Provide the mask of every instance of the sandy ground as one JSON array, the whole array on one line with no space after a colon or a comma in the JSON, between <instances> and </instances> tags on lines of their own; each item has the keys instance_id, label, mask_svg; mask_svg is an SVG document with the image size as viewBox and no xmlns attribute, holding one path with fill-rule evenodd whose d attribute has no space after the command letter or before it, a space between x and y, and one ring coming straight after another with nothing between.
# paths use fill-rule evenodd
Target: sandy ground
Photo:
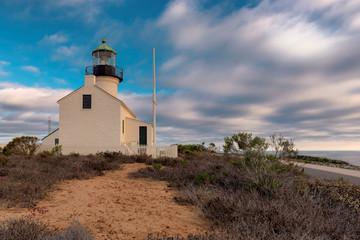
<instances>
[{"instance_id":1,"label":"sandy ground","mask_svg":"<svg viewBox=\"0 0 360 240\"><path fill-rule=\"evenodd\" d=\"M148 233L165 233L173 235L179 234L184 236L190 233L195 233L205 230L207 226L205 221L200 218L195 210L185 206L177 205L172 199L175 195L175 191L168 188L166 182L155 181L144 179L128 179L128 174L146 166L142 164L124 164L122 170L108 172L103 176L87 180L73 180L64 182L59 185L59 190L52 193L48 200L42 201L33 210L25 209L0 209L0 220L24 216L31 216L49 224L51 228L61 229L67 227L75 218L83 224L89 227L98 239L144 239Z\"/></svg>"}]
</instances>

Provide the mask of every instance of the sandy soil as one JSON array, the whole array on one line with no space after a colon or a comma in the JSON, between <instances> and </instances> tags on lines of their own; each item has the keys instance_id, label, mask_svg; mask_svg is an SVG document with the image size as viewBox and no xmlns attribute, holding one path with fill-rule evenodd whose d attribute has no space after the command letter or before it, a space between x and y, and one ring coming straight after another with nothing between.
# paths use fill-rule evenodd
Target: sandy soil
<instances>
[{"instance_id":1,"label":"sandy soil","mask_svg":"<svg viewBox=\"0 0 360 240\"><path fill-rule=\"evenodd\" d=\"M53 228L59 229L67 227L75 218L83 224L89 227L96 236L96 239L142 239L146 237L148 233L165 233L173 235L179 234L184 236L190 233L195 233L206 230L206 222L200 218L195 210L185 206L177 205L172 199L175 195L175 191L168 188L166 182L155 181L144 179L129 179L126 175L146 166L142 164L124 164L122 170L108 172L103 176L87 180L73 180L64 182L59 185L59 190L52 193L48 200L42 201L33 209L0 209L0 220L23 216L31 216L49 224Z\"/></svg>"}]
</instances>

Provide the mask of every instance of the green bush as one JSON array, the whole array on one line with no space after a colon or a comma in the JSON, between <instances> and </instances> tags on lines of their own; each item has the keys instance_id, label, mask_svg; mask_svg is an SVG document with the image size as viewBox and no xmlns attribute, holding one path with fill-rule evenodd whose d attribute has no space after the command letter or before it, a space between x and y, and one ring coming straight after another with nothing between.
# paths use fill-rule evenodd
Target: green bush
<instances>
[{"instance_id":1,"label":"green bush","mask_svg":"<svg viewBox=\"0 0 360 240\"><path fill-rule=\"evenodd\" d=\"M215 183L216 179L216 177L205 172L203 173L199 173L195 176L195 180L194 181L196 185L198 185L203 184L207 182L211 183Z\"/></svg>"},{"instance_id":2,"label":"green bush","mask_svg":"<svg viewBox=\"0 0 360 240\"><path fill-rule=\"evenodd\" d=\"M195 178L195 184L197 185L202 184L209 179L209 174L207 173L200 173L196 175Z\"/></svg>"},{"instance_id":3,"label":"green bush","mask_svg":"<svg viewBox=\"0 0 360 240\"><path fill-rule=\"evenodd\" d=\"M340 165L349 165L349 163L345 161L339 160L330 159L325 157L308 156L306 155L297 155L295 158L299 160L303 160L306 163L315 162L328 163Z\"/></svg>"},{"instance_id":4,"label":"green bush","mask_svg":"<svg viewBox=\"0 0 360 240\"><path fill-rule=\"evenodd\" d=\"M159 163L155 163L154 165L153 163L153 168L159 171L160 169L161 171L162 166L163 165Z\"/></svg>"},{"instance_id":5,"label":"green bush","mask_svg":"<svg viewBox=\"0 0 360 240\"><path fill-rule=\"evenodd\" d=\"M181 144L177 144L178 148L178 153L183 154L192 155L196 153L197 152L208 152L209 150L209 149L205 147L205 143L204 142L201 144L187 144L183 145Z\"/></svg>"},{"instance_id":6,"label":"green bush","mask_svg":"<svg viewBox=\"0 0 360 240\"><path fill-rule=\"evenodd\" d=\"M296 158L298 151L299 150L295 149L295 144L293 139L287 139L280 134L275 133L269 136L270 142L269 144L272 146L274 153L275 157L278 158L283 159Z\"/></svg>"},{"instance_id":7,"label":"green bush","mask_svg":"<svg viewBox=\"0 0 360 240\"><path fill-rule=\"evenodd\" d=\"M54 147L53 147L51 151L51 154L54 155L61 155L62 147L62 145L58 145Z\"/></svg>"},{"instance_id":8,"label":"green bush","mask_svg":"<svg viewBox=\"0 0 360 240\"><path fill-rule=\"evenodd\" d=\"M20 155L33 156L39 146L39 144L40 140L36 137L27 136L23 136L21 137L17 137L15 138L4 147L3 152L6 155Z\"/></svg>"},{"instance_id":9,"label":"green bush","mask_svg":"<svg viewBox=\"0 0 360 240\"><path fill-rule=\"evenodd\" d=\"M225 153L231 152L240 153L238 152L245 154L249 152L254 151L264 154L267 149L269 145L264 138L258 137L259 136L252 137L252 133L239 132L239 133L233 135L229 137L224 137L225 144L223 147L223 149Z\"/></svg>"}]
</instances>

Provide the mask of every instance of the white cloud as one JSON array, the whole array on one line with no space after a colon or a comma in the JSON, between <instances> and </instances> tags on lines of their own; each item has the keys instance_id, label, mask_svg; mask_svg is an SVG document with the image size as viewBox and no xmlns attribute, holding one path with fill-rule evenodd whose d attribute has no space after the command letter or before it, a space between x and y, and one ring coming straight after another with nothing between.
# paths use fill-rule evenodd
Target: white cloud
<instances>
[{"instance_id":1,"label":"white cloud","mask_svg":"<svg viewBox=\"0 0 360 240\"><path fill-rule=\"evenodd\" d=\"M300 19L292 19L289 17L283 17L273 22L269 30L269 38L266 44L271 52L277 51L287 56L298 58L311 58L320 54L325 53L335 47L340 40L337 36L332 36L326 32L321 30L315 23L309 23Z\"/></svg>"},{"instance_id":2,"label":"white cloud","mask_svg":"<svg viewBox=\"0 0 360 240\"><path fill-rule=\"evenodd\" d=\"M29 66L21 66L21 69L25 71L31 72L35 74L40 74L40 71L38 67L27 65Z\"/></svg>"},{"instance_id":3,"label":"white cloud","mask_svg":"<svg viewBox=\"0 0 360 240\"><path fill-rule=\"evenodd\" d=\"M85 48L81 46L72 45L70 46L61 46L57 47L57 48L52 55L51 58L52 61L64 61L77 66L86 66L91 59L92 58L87 57L87 58L84 57L89 55L89 53L85 54Z\"/></svg>"},{"instance_id":4,"label":"white cloud","mask_svg":"<svg viewBox=\"0 0 360 240\"><path fill-rule=\"evenodd\" d=\"M54 78L54 81L59 84L66 85L67 84L66 80L59 78Z\"/></svg>"},{"instance_id":5,"label":"white cloud","mask_svg":"<svg viewBox=\"0 0 360 240\"><path fill-rule=\"evenodd\" d=\"M115 5L123 4L124 0L60 0L56 1L47 1L46 4L49 5L49 8L56 9L62 8L64 14L67 18L72 17L70 18L75 18L86 21L86 22L91 23L95 22L99 16L104 17L106 14L103 7L110 4Z\"/></svg>"},{"instance_id":6,"label":"white cloud","mask_svg":"<svg viewBox=\"0 0 360 240\"><path fill-rule=\"evenodd\" d=\"M60 44L64 43L68 41L68 38L64 35L61 33L60 32L50 35L45 35L42 40L39 41L39 43L44 44Z\"/></svg>"},{"instance_id":7,"label":"white cloud","mask_svg":"<svg viewBox=\"0 0 360 240\"><path fill-rule=\"evenodd\" d=\"M4 61L0 61L0 65L5 66L11 65L10 64L10 62Z\"/></svg>"},{"instance_id":8,"label":"white cloud","mask_svg":"<svg viewBox=\"0 0 360 240\"><path fill-rule=\"evenodd\" d=\"M167 72L165 71L169 71L183 63L185 60L186 59L182 56L177 56L173 58L164 63L161 67L161 70Z\"/></svg>"},{"instance_id":9,"label":"white cloud","mask_svg":"<svg viewBox=\"0 0 360 240\"><path fill-rule=\"evenodd\" d=\"M11 75L11 72L8 72L3 69L3 66L7 66L10 65L10 62L6 61L0 61L0 76L7 76Z\"/></svg>"},{"instance_id":10,"label":"white cloud","mask_svg":"<svg viewBox=\"0 0 360 240\"><path fill-rule=\"evenodd\" d=\"M78 51L78 47L76 46L72 46L68 47L66 46L62 46L58 48L57 47L56 53L59 55L65 56L67 57L72 56Z\"/></svg>"},{"instance_id":11,"label":"white cloud","mask_svg":"<svg viewBox=\"0 0 360 240\"><path fill-rule=\"evenodd\" d=\"M47 131L47 121L50 116L53 124L52 128L55 129L58 124L58 106L56 101L71 92L67 89L58 89L44 88L28 87L18 84L6 82L0 82L0 143L5 143L15 136L32 135L40 137L46 135Z\"/></svg>"},{"instance_id":12,"label":"white cloud","mask_svg":"<svg viewBox=\"0 0 360 240\"><path fill-rule=\"evenodd\" d=\"M69 90L63 89L40 88L21 86L23 85L8 83L4 83L0 85L0 108L8 109L8 111L19 109L25 109L35 111L57 111L57 106L56 101L64 96L70 92Z\"/></svg>"}]
</instances>

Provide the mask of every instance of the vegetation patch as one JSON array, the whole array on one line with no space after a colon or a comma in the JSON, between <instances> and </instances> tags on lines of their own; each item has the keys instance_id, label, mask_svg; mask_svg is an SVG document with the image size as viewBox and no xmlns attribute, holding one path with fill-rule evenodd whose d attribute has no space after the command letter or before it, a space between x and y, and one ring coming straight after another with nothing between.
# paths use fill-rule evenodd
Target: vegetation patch
<instances>
[{"instance_id":1,"label":"vegetation patch","mask_svg":"<svg viewBox=\"0 0 360 240\"><path fill-rule=\"evenodd\" d=\"M276 154L266 156L265 151L271 143L248 134L241 133L239 139L229 138L228 145L232 151L225 155L214 154L204 151L195 155L181 156L189 162L185 165L176 164L158 171L151 168L144 168L132 174L131 177L149 178L168 181L170 186L177 189L178 193L174 200L181 204L196 206L204 217L211 223L211 227L206 233L184 237L158 236L149 236L148 239L269 239L360 239L360 217L358 205L359 193L359 186L337 182L328 182L311 179L301 173L297 167L291 164L285 164L281 161L294 157L297 153L292 142L282 138L274 141L278 148Z\"/></svg>"},{"instance_id":2,"label":"vegetation patch","mask_svg":"<svg viewBox=\"0 0 360 240\"><path fill-rule=\"evenodd\" d=\"M360 170L360 166L356 166L348 163L348 162L341 160L330 159L325 157L320 157L304 155L297 155L294 159L293 157L294 160L299 161L306 163L310 163L314 164L330 166L356 170Z\"/></svg>"},{"instance_id":3,"label":"vegetation patch","mask_svg":"<svg viewBox=\"0 0 360 240\"><path fill-rule=\"evenodd\" d=\"M31 207L35 206L37 202L45 198L49 191L54 190L54 185L64 180L77 179L85 179L97 176L103 175L105 170L111 170L120 169L122 163L141 162L145 163L147 162L151 164L153 160L150 157L141 155L137 156L126 156L119 153L111 153L107 152L94 155L81 156L77 154L65 155L46 153L42 153L33 156L13 155L6 156L0 153L0 207Z\"/></svg>"},{"instance_id":4,"label":"vegetation patch","mask_svg":"<svg viewBox=\"0 0 360 240\"><path fill-rule=\"evenodd\" d=\"M150 166L129 175L134 178L148 178L167 181L170 187L177 189L177 196L173 199L179 203L197 207L203 217L212 224L207 232L186 236L149 235L148 240L183 239L200 239L204 240L223 239L360 239L360 211L359 207L360 191L359 185L350 185L340 180L335 182L315 180L304 175L292 164L283 164L284 160L296 158L297 154L293 142L277 135L270 137L270 141L250 134L239 133L226 138L224 147L229 149L226 154L217 154L207 148L203 148L205 144L193 145L182 145L179 150L181 159L161 158L153 159L145 155L125 156L120 153L105 153L83 156L76 154L64 156L57 151L35 155L0 155L0 179L3 183L0 187L0 201L3 206L32 207L50 191L55 183L68 179L79 179L102 175L105 170L119 169L122 163L142 162ZM50 239L57 234L75 234L72 230L60 232L47 232L46 227L40 223L26 222L22 218L15 223L3 222L0 228L1 234L10 234L16 228L15 232L24 231L24 236L29 236L27 239ZM92 239L85 228L74 227L86 237L53 238L56 239ZM276 149L275 154L267 156L266 151L269 145ZM27 232L35 232L36 238L32 238ZM0 239L25 239L23 238L4 238ZM191 155L185 151L192 151Z\"/></svg>"},{"instance_id":5,"label":"vegetation patch","mask_svg":"<svg viewBox=\"0 0 360 240\"><path fill-rule=\"evenodd\" d=\"M18 219L14 219L5 221L0 224L0 239L15 240L71 240L91 240L95 239L88 228L77 221L73 221L71 225L66 229L58 231L52 230L48 230L46 225L38 221L28 218L22 218Z\"/></svg>"}]
</instances>

